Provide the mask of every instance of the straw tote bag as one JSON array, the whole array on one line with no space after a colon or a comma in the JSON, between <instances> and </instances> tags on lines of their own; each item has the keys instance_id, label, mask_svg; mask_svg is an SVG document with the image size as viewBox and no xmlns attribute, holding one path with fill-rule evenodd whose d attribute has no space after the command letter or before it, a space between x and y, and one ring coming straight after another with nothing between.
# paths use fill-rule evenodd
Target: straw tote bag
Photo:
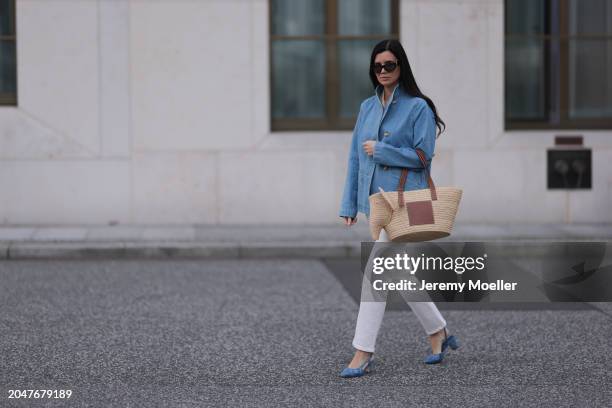
<instances>
[{"instance_id":1,"label":"straw tote bag","mask_svg":"<svg viewBox=\"0 0 612 408\"><path fill-rule=\"evenodd\" d=\"M449 236L453 227L458 207L462 194L462 190L454 187L436 187L427 169L424 151L416 149L417 154L427 174L429 188L409 191L404 191L405 184L408 173L408 168L403 168L398 185L397 190L385 192L381 187L379 192L369 196L370 210L369 224L371 235L375 241L379 238L380 231L384 228L390 240L394 242L414 242L427 241Z\"/></svg>"}]
</instances>

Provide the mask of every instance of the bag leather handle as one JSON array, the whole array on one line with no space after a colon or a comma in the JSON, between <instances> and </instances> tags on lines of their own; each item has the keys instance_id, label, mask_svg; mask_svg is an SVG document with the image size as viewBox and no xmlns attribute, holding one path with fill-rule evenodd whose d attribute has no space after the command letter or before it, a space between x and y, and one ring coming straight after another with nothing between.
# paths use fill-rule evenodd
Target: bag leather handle
<instances>
[{"instance_id":1,"label":"bag leather handle","mask_svg":"<svg viewBox=\"0 0 612 408\"><path fill-rule=\"evenodd\" d=\"M426 157L423 151L417 148L415 150L422 164L423 164L424 170L427 174L427 179L431 195L432 201L437 199L437 194L435 186L430 174L427 168ZM397 192L398 190L398 201L399 207L404 207L404 198L403 194L408 173L408 168L403 168L398 185Z\"/></svg>"}]
</instances>

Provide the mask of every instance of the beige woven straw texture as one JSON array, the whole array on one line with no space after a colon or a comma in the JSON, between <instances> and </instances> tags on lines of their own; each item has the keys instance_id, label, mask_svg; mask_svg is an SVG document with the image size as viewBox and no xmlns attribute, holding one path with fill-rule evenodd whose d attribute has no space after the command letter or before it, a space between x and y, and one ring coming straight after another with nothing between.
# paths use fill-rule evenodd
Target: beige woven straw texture
<instances>
[{"instance_id":1,"label":"beige woven straw texture","mask_svg":"<svg viewBox=\"0 0 612 408\"><path fill-rule=\"evenodd\" d=\"M434 224L411 225L406 207L399 208L398 197L398 191L380 192L369 196L370 208L369 222L371 235L374 240L378 240L381 229L385 229L390 240L394 242L418 242L432 240L449 236L452 230L463 190L452 187L436 187L437 199L432 201ZM405 203L431 200L430 188L403 192Z\"/></svg>"}]
</instances>

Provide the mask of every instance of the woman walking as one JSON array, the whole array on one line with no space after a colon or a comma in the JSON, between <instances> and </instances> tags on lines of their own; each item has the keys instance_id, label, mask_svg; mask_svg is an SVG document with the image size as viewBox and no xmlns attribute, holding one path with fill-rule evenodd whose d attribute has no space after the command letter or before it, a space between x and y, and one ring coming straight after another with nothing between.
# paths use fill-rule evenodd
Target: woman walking
<instances>
[{"instance_id":1,"label":"woman walking","mask_svg":"<svg viewBox=\"0 0 612 408\"><path fill-rule=\"evenodd\" d=\"M402 45L396 40L384 40L376 45L371 54L369 74L376 93L362 102L354 130L350 149L347 173L339 216L344 218L345 225L350 226L357 222L357 212L362 212L369 218L369 195L379 192L379 187L386 191L396 191L403 166L410 168L405 185L405 191L428 188L426 173L415 149L420 148L425 154L429 172L434 153L436 130L443 131L445 124L438 116L434 103L419 90ZM367 301L361 300L352 347L357 349L351 362L340 374L344 377L354 377L363 375L372 369L376 338L384 316L386 301ZM448 336L447 323L433 302L408 302L429 338L432 352L423 361L429 365L441 362L448 347L458 348L456 336ZM389 242L386 232L382 230L377 242ZM368 282L364 272L364 286Z\"/></svg>"}]
</instances>

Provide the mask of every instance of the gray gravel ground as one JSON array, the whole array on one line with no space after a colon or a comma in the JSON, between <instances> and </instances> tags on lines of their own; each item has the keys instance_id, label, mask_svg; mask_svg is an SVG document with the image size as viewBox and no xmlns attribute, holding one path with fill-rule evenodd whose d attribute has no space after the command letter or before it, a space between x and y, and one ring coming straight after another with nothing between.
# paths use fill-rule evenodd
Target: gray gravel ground
<instances>
[{"instance_id":1,"label":"gray gravel ground","mask_svg":"<svg viewBox=\"0 0 612 408\"><path fill-rule=\"evenodd\" d=\"M79 407L319 406L512 407L612 407L612 356L612 304L486 305L439 304L449 325L463 345L450 353L441 365L428 366L420 363L428 350L425 335L412 313L390 302L377 345L378 364L374 373L363 378L343 379L337 375L353 354L351 343L357 310L352 272L356 260L274 259L238 260L129 260L0 261L0 407L18 406ZM72 389L70 400L8 399L9 389Z\"/></svg>"}]
</instances>

